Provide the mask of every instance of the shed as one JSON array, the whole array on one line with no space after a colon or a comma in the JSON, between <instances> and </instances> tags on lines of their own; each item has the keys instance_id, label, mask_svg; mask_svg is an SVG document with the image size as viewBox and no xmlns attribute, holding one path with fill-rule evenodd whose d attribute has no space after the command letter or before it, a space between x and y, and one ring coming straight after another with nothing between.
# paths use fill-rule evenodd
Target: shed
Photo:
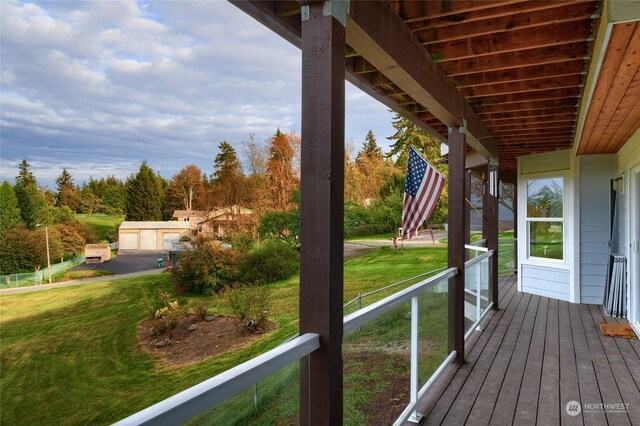
<instances>
[{"instance_id":1,"label":"shed","mask_svg":"<svg viewBox=\"0 0 640 426\"><path fill-rule=\"evenodd\" d=\"M109 244L86 244L84 249L85 253L85 263L90 264L97 263L101 263L110 260L111 256L111 248Z\"/></svg>"},{"instance_id":2,"label":"shed","mask_svg":"<svg viewBox=\"0 0 640 426\"><path fill-rule=\"evenodd\" d=\"M181 236L189 236L190 223L185 221L126 221L121 223L119 230L119 250L137 250L166 251L171 249L173 243L179 242Z\"/></svg>"}]
</instances>

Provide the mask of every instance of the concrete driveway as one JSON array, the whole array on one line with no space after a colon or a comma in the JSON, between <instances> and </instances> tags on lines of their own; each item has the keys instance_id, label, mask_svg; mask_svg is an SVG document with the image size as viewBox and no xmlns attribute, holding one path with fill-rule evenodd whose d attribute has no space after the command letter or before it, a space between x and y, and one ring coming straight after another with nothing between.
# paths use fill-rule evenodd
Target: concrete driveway
<instances>
[{"instance_id":1,"label":"concrete driveway","mask_svg":"<svg viewBox=\"0 0 640 426\"><path fill-rule=\"evenodd\" d=\"M81 264L74 267L70 270L90 270L92 269L108 271L114 274L125 274L150 270L157 269L157 259L162 258L167 266L167 254L164 252L143 252L121 252L114 258L98 265L90 264Z\"/></svg>"}]
</instances>

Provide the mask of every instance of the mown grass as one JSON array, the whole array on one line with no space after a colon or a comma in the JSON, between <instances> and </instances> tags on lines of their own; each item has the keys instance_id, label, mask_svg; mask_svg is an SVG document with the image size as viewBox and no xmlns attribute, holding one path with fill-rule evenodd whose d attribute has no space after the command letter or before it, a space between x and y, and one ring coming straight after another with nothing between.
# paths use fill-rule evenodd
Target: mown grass
<instances>
[{"instance_id":1,"label":"mown grass","mask_svg":"<svg viewBox=\"0 0 640 426\"><path fill-rule=\"evenodd\" d=\"M278 345L298 330L298 278L293 278L270 285L272 319L278 326L256 342L237 350L190 366L168 370L153 357L138 350L135 337L137 323L151 314L151 308L155 303L157 289L171 287L167 275L153 275L15 295L0 296L0 330L2 342L0 357L0 375L2 390L0 394L0 424L54 424L67 425L111 423L247 360ZM356 295L441 266L446 258L446 248L427 248L405 249L403 253L393 253L390 248L380 248L345 263L345 300ZM250 420L256 424L269 424L295 421L297 402L278 399L267 402L268 394L281 395L284 383L297 380L294 366L290 372L259 385L262 403L270 408ZM188 297L185 302L192 305L206 298L212 312L230 314L229 309L221 297ZM297 396L294 386L286 386L287 392ZM378 294L371 297L367 304L385 295ZM352 411L356 419L358 407L354 402ZM252 391L249 404L252 408Z\"/></svg>"},{"instance_id":2,"label":"mown grass","mask_svg":"<svg viewBox=\"0 0 640 426\"><path fill-rule=\"evenodd\" d=\"M115 226L120 224L124 220L124 216L113 216L102 214L94 214L90 215L82 214L77 214L78 219L87 222L95 231L100 241L108 240L108 234L112 231Z\"/></svg>"}]
</instances>

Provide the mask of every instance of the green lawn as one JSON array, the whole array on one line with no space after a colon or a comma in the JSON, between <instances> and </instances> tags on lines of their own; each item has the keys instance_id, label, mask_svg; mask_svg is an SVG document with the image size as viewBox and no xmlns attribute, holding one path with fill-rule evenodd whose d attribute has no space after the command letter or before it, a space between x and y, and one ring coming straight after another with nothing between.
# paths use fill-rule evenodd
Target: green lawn
<instances>
[{"instance_id":1,"label":"green lawn","mask_svg":"<svg viewBox=\"0 0 640 426\"><path fill-rule=\"evenodd\" d=\"M51 290L0 297L0 328L2 343L0 358L0 375L2 386L0 394L0 424L58 424L67 425L111 423L264 352L276 346L297 331L298 301L298 279L294 278L270 285L272 292L271 314L278 327L256 342L230 353L189 366L168 370L159 365L153 356L139 352L135 342L136 324L150 314L158 288L170 288L167 275L153 275ZM360 294L443 265L446 258L446 248L405 249L403 253L392 253L391 248L380 248L345 263L345 301ZM285 403L279 399L265 404L270 408L252 419L260 424L273 424L273 419L285 421L297 411L297 403ZM272 395L282 394L282 384L297 380L295 366L271 379ZM351 417L356 419L364 413L357 400L370 386L365 383L359 388L355 386L353 402L348 409ZM207 298L212 312L229 313L228 308L219 298ZM261 388L261 401L269 395L268 381ZM185 300L191 305L206 298L192 297ZM390 363L389 372L397 374L397 363ZM371 303L385 294L377 294L364 302ZM375 349L381 342L372 340L368 345Z\"/></svg>"},{"instance_id":2,"label":"green lawn","mask_svg":"<svg viewBox=\"0 0 640 426\"><path fill-rule=\"evenodd\" d=\"M84 215L86 214L77 214L78 219L86 222L94 228L100 241L108 240L107 235L115 226L120 224L124 220L124 216L113 216L102 214Z\"/></svg>"},{"instance_id":3,"label":"green lawn","mask_svg":"<svg viewBox=\"0 0 640 426\"><path fill-rule=\"evenodd\" d=\"M52 275L52 282L61 282L73 280L92 278L110 275L114 275L110 272L96 269L97 270L71 270L61 271Z\"/></svg>"}]
</instances>

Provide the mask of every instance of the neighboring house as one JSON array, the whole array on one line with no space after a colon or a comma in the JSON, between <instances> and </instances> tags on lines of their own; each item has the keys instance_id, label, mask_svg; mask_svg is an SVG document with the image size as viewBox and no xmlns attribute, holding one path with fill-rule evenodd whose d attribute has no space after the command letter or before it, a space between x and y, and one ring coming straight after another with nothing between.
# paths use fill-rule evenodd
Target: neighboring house
<instances>
[{"instance_id":1,"label":"neighboring house","mask_svg":"<svg viewBox=\"0 0 640 426\"><path fill-rule=\"evenodd\" d=\"M257 221L257 214L252 210L238 205L228 206L208 213L208 218L198 223L198 231L207 235L216 236L223 236L227 235L230 229L240 229L251 230L255 228Z\"/></svg>"},{"instance_id":2,"label":"neighboring house","mask_svg":"<svg viewBox=\"0 0 640 426\"><path fill-rule=\"evenodd\" d=\"M190 226L188 221L126 221L121 223L119 230L119 250L169 250L174 242L179 242L180 237L189 235Z\"/></svg>"},{"instance_id":3,"label":"neighboring house","mask_svg":"<svg viewBox=\"0 0 640 426\"><path fill-rule=\"evenodd\" d=\"M197 210L175 210L172 217L181 222L188 222L190 226L191 231L196 231L199 223L207 219L208 216L206 212Z\"/></svg>"}]
</instances>

